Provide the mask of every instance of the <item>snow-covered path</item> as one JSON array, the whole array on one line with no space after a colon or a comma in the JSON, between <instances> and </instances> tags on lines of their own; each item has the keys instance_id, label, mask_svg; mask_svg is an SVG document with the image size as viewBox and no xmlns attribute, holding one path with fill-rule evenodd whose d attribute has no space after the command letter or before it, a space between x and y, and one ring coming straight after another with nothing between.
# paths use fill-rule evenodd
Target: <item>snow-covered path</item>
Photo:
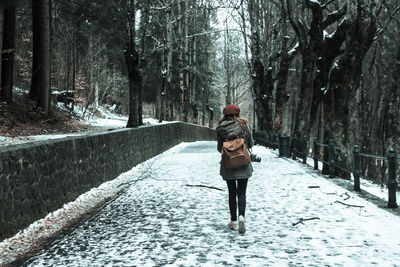
<instances>
[{"instance_id":1,"label":"snow-covered path","mask_svg":"<svg viewBox=\"0 0 400 267\"><path fill-rule=\"evenodd\" d=\"M252 151L262 158L262 163L253 163L254 173L249 181L247 195L246 224L247 232L240 236L237 231L228 229L229 214L226 185L219 175L219 154L216 150L216 142L197 142L182 144L155 158L149 170L142 178L147 177L133 185L122 195L107 205L98 213L29 261L28 266L217 266L221 265L252 266L400 266L400 218L388 212L323 178L310 175L311 169L297 163L278 158L264 147L255 147ZM220 188L224 191L201 187L188 186L202 184ZM307 218L319 217L294 225L301 218ZM363 207L350 207L341 203L355 204Z\"/></svg>"}]
</instances>

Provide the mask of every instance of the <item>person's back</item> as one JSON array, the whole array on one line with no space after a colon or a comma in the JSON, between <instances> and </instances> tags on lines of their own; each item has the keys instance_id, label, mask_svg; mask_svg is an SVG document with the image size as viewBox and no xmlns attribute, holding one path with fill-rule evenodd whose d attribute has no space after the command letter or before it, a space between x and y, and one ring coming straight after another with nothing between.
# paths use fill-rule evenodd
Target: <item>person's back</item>
<instances>
[{"instance_id":1,"label":"person's back","mask_svg":"<svg viewBox=\"0 0 400 267\"><path fill-rule=\"evenodd\" d=\"M227 183L229 192L229 204L231 219L229 225L232 229L236 226L237 214L237 207L239 210L239 233L245 233L244 220L246 201L246 191L248 178L251 177L253 170L251 163L241 167L235 168L226 168L221 159L220 168L220 174ZM247 148L251 148L253 145L253 141L247 120L239 116L240 110L238 106L231 104L224 108L223 113L224 113L224 117L220 119L219 124L216 129L218 143L217 148L220 153L223 146L223 142L227 141L229 136L236 136L236 138L243 138ZM238 198L238 206L236 200L236 195Z\"/></svg>"}]
</instances>

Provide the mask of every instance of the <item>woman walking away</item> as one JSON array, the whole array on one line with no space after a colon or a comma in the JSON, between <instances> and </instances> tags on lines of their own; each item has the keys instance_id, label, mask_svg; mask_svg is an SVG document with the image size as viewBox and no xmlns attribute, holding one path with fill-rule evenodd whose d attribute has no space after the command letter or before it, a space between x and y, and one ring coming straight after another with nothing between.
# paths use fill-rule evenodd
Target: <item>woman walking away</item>
<instances>
[{"instance_id":1,"label":"woman walking away","mask_svg":"<svg viewBox=\"0 0 400 267\"><path fill-rule=\"evenodd\" d=\"M231 219L228 225L233 230L237 225L237 219L239 219L239 226L238 230L240 234L246 232L245 225L246 192L248 178L252 176L253 169L251 163L249 163L243 166L234 168L225 166L225 160L221 160L220 174L227 183L229 194L229 207ZM236 105L230 104L223 109L224 116L219 120L219 123L216 129L217 133L218 143L217 147L218 151L222 153L224 142L230 140L243 138L247 148L251 148L253 145L253 141L250 130L248 120L239 116L240 112L240 108ZM239 211L239 218L237 218L237 208Z\"/></svg>"}]
</instances>

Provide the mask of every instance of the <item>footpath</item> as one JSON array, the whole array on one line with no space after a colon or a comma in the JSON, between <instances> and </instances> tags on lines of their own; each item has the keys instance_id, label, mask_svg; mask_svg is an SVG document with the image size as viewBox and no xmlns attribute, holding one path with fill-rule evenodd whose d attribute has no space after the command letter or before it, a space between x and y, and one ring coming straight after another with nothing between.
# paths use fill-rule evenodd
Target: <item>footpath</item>
<instances>
[{"instance_id":1,"label":"footpath","mask_svg":"<svg viewBox=\"0 0 400 267\"><path fill-rule=\"evenodd\" d=\"M260 163L253 163L254 173L248 182L246 220L247 232L242 235L226 226L229 221L228 196L226 184L219 175L219 154L216 149L216 142L197 142L182 144L152 159L138 181L134 183L122 194L91 217L27 262L25 266L251 266L400 266L400 217L362 198L327 179L317 175L311 168L292 161L279 158L264 147L256 146L252 151L263 159Z\"/></svg>"}]
</instances>

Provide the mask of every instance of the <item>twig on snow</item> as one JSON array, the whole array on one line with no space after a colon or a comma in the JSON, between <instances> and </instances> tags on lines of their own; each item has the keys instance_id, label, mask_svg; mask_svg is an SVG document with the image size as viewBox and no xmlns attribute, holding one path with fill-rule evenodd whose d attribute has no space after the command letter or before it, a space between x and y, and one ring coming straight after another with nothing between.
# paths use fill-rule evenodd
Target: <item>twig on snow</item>
<instances>
[{"instance_id":1,"label":"twig on snow","mask_svg":"<svg viewBox=\"0 0 400 267\"><path fill-rule=\"evenodd\" d=\"M155 161L153 160L141 174L134 180L128 181L130 182L121 183L121 184L117 186L119 187L125 185L130 185L142 180L143 180L147 177L142 178L150 169L154 163Z\"/></svg>"},{"instance_id":2,"label":"twig on snow","mask_svg":"<svg viewBox=\"0 0 400 267\"><path fill-rule=\"evenodd\" d=\"M343 200L348 200L350 197L348 193L346 192L340 195L341 197L346 196L348 196Z\"/></svg>"},{"instance_id":3,"label":"twig on snow","mask_svg":"<svg viewBox=\"0 0 400 267\"><path fill-rule=\"evenodd\" d=\"M316 185L314 186L309 186L307 187L311 189L314 188L319 188L321 187Z\"/></svg>"},{"instance_id":4,"label":"twig on snow","mask_svg":"<svg viewBox=\"0 0 400 267\"><path fill-rule=\"evenodd\" d=\"M328 195L337 195L337 192L327 192L329 193L325 193Z\"/></svg>"},{"instance_id":5,"label":"twig on snow","mask_svg":"<svg viewBox=\"0 0 400 267\"><path fill-rule=\"evenodd\" d=\"M321 218L317 217L312 217L310 218L299 218L299 221L295 223L292 223L292 226L297 226L295 225L302 223L302 225L304 221L314 220L318 220Z\"/></svg>"},{"instance_id":6,"label":"twig on snow","mask_svg":"<svg viewBox=\"0 0 400 267\"><path fill-rule=\"evenodd\" d=\"M364 206L349 204L345 203L337 200L338 201L333 202L335 203L339 203L346 206L353 207L363 208Z\"/></svg>"},{"instance_id":7,"label":"twig on snow","mask_svg":"<svg viewBox=\"0 0 400 267\"><path fill-rule=\"evenodd\" d=\"M203 187L211 189L213 189L221 191L226 191L223 189L212 186L205 185L201 184L194 185L188 184L186 184L186 186L193 187Z\"/></svg>"}]
</instances>

